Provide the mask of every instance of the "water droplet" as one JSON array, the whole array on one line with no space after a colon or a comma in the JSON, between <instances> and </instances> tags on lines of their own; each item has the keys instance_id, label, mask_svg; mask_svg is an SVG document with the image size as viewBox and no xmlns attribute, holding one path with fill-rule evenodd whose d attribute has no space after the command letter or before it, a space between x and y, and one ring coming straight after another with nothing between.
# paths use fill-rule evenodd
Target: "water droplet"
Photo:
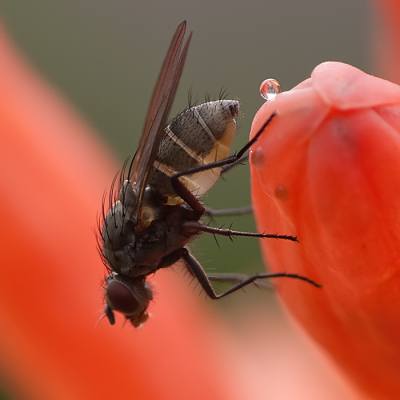
<instances>
[{"instance_id":1,"label":"water droplet","mask_svg":"<svg viewBox=\"0 0 400 400\"><path fill-rule=\"evenodd\" d=\"M281 89L280 85L278 81L274 79L265 79L260 86L260 93L263 98L268 101L271 100L276 97L276 95L280 93Z\"/></svg>"},{"instance_id":2,"label":"water droplet","mask_svg":"<svg viewBox=\"0 0 400 400\"><path fill-rule=\"evenodd\" d=\"M289 199L289 192L288 190L285 186L281 185L280 185L275 188L275 196L282 201L288 201Z\"/></svg>"},{"instance_id":3,"label":"water droplet","mask_svg":"<svg viewBox=\"0 0 400 400\"><path fill-rule=\"evenodd\" d=\"M257 168L261 168L263 166L264 160L264 156L263 149L260 147L255 150L256 151L251 151L251 158L250 160L253 165Z\"/></svg>"}]
</instances>

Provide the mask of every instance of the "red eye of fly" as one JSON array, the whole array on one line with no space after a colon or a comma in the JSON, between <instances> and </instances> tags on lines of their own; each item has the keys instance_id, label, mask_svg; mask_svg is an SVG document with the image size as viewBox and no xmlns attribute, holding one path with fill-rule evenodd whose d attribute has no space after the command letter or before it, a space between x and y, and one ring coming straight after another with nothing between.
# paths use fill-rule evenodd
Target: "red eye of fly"
<instances>
[{"instance_id":1,"label":"red eye of fly","mask_svg":"<svg viewBox=\"0 0 400 400\"><path fill-rule=\"evenodd\" d=\"M119 312L127 316L135 314L137 312L139 305L131 290L121 282L113 280L107 284L106 289L106 296L108 305L114 310Z\"/></svg>"}]
</instances>

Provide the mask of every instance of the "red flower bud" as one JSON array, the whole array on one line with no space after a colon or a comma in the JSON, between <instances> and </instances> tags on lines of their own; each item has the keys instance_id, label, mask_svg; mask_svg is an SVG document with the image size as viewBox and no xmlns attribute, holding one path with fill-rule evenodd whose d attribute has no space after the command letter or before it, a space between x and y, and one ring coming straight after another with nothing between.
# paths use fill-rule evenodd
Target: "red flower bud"
<instances>
[{"instance_id":1,"label":"red flower bud","mask_svg":"<svg viewBox=\"0 0 400 400\"><path fill-rule=\"evenodd\" d=\"M252 149L252 191L254 208L259 231L298 235L300 244L269 240L262 241L263 252L272 272L283 271L304 275L321 284L324 288L318 289L299 281L289 279L277 281L278 292L287 309L312 337L323 346L357 384L374 398L397 398L400 394L400 203L400 87L387 81L368 75L353 67L340 63L329 62L319 65L308 79L290 91L281 94L264 105L253 120L252 136L275 110L279 113Z\"/></svg>"}]
</instances>

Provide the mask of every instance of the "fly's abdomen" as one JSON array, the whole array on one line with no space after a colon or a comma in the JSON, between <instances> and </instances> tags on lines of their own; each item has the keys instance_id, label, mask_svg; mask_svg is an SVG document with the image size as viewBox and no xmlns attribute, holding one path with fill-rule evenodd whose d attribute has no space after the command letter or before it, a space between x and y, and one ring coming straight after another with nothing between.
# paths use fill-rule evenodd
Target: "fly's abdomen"
<instances>
[{"instance_id":1,"label":"fly's abdomen","mask_svg":"<svg viewBox=\"0 0 400 400\"><path fill-rule=\"evenodd\" d=\"M168 197L168 205L174 205L184 201L174 192L169 179L175 174L205 164L221 160L229 156L236 129L235 117L239 114L239 102L232 100L221 100L205 103L191 108L176 117L166 129L159 147L157 156L150 173L148 184L152 187ZM219 167L205 171L183 176L179 178L194 195L201 197L209 190L220 176L221 168Z\"/></svg>"}]
</instances>

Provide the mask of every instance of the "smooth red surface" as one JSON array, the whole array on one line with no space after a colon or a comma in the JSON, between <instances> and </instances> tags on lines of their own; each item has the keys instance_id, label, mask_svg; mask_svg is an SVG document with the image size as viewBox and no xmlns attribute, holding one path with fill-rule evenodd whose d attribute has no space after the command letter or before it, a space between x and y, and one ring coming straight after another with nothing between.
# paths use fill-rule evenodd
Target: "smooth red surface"
<instances>
[{"instance_id":1,"label":"smooth red surface","mask_svg":"<svg viewBox=\"0 0 400 400\"><path fill-rule=\"evenodd\" d=\"M253 203L259 231L298 235L299 244L282 241L262 241L263 253L272 271L285 271L305 275L323 285L320 290L297 280L281 280L277 282L279 295L288 310L310 335L326 349L354 382L375 399L392 399L400 397L400 318L398 317L400 304L400 86L366 74L350 65L330 62L318 65L310 78L290 91L279 95L260 109L253 122L252 135L276 109L279 113L252 149L252 187Z\"/></svg>"},{"instance_id":2,"label":"smooth red surface","mask_svg":"<svg viewBox=\"0 0 400 400\"><path fill-rule=\"evenodd\" d=\"M398 67L400 63L400 26L399 22L400 18L400 2L397 0L376 0L369 3L372 7L371 13L374 18L374 30L372 28L371 39L374 49L372 61L379 75L400 85L400 71Z\"/></svg>"},{"instance_id":3,"label":"smooth red surface","mask_svg":"<svg viewBox=\"0 0 400 400\"><path fill-rule=\"evenodd\" d=\"M222 399L243 398L238 391L232 389L229 356L221 349L222 331L218 322L205 312L204 301L177 272L163 272L152 280L157 299L152 304L149 311L154 314L143 329L136 330L127 324L124 328L120 317L112 328L104 319L95 329L103 308L101 283L106 272L96 248L96 223L104 190L109 187L118 167L100 145L93 133L44 82L33 73L12 47L2 30L0 36L0 178L1 247L0 312L0 363L2 383L12 394L13 398L34 399L203 399Z\"/></svg>"}]
</instances>

